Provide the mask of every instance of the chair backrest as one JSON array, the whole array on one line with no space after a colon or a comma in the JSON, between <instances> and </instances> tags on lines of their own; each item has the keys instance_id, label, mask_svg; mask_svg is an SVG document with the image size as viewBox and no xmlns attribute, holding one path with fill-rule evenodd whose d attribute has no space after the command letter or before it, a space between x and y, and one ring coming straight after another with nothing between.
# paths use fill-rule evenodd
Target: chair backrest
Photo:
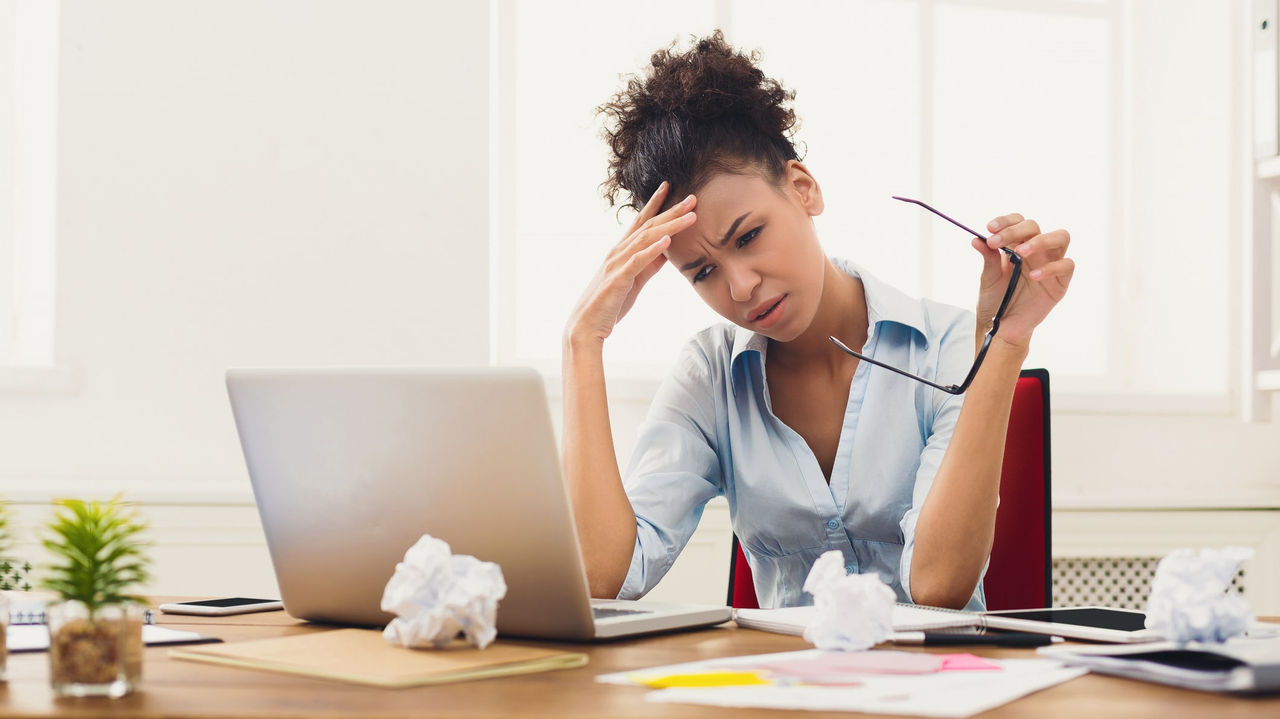
<instances>
[{"instance_id":1,"label":"chair backrest","mask_svg":"<svg viewBox=\"0 0 1280 719\"><path fill-rule=\"evenodd\" d=\"M990 563L983 580L987 606L990 610L1052 607L1051 548L1051 507L1049 381L1047 369L1023 370L1015 390L1003 458L1000 499Z\"/></svg>"},{"instance_id":2,"label":"chair backrest","mask_svg":"<svg viewBox=\"0 0 1280 719\"><path fill-rule=\"evenodd\" d=\"M1049 378L1046 369L1023 369L1015 389L1002 466L1000 501L990 562L983 581L988 610L1052 607L1051 556L1051 484ZM750 567L735 535L733 539L727 603L736 608L758 608Z\"/></svg>"}]
</instances>

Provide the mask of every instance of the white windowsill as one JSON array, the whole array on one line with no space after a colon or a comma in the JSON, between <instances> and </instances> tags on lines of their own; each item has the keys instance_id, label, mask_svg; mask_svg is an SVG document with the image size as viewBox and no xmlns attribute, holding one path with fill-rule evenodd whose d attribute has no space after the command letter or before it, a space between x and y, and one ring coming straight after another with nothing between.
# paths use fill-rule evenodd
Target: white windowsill
<instances>
[{"instance_id":1,"label":"white windowsill","mask_svg":"<svg viewBox=\"0 0 1280 719\"><path fill-rule=\"evenodd\" d=\"M1257 161L1255 165L1256 176L1261 180L1273 182L1280 182L1280 156L1274 156Z\"/></svg>"},{"instance_id":2,"label":"white windowsill","mask_svg":"<svg viewBox=\"0 0 1280 719\"><path fill-rule=\"evenodd\" d=\"M1260 392L1280 391L1280 370L1263 370L1255 373L1254 383L1256 390Z\"/></svg>"}]
</instances>

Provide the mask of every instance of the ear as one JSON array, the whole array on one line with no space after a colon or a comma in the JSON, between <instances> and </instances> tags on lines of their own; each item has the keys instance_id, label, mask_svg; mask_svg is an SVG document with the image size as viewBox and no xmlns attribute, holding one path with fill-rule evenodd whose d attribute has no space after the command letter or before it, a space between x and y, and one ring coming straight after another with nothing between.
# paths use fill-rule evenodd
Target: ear
<instances>
[{"instance_id":1,"label":"ear","mask_svg":"<svg viewBox=\"0 0 1280 719\"><path fill-rule=\"evenodd\" d=\"M824 208L824 203L820 185L810 171L800 161L792 160L787 163L784 173L784 186L809 216L816 216L821 214Z\"/></svg>"}]
</instances>

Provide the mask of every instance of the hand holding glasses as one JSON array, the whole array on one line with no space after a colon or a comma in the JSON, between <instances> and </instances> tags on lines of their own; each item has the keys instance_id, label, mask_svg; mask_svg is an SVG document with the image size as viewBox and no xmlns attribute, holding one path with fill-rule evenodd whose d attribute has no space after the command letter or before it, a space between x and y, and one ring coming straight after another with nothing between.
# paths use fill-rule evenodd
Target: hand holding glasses
<instances>
[{"instance_id":1,"label":"hand holding glasses","mask_svg":"<svg viewBox=\"0 0 1280 719\"><path fill-rule=\"evenodd\" d=\"M949 394L958 395L965 392L973 380L984 359L990 344L997 331L1019 281L1021 274L1022 257L1007 247L1001 247L1012 265L1010 281L997 311L992 320L990 329L985 335L980 349L971 368L961 384L941 385L927 379L881 362L855 351L833 336L828 337L840 349L850 355L878 367L884 368ZM985 239L986 235L973 230L922 201L893 195L893 199L918 205L964 230L976 238Z\"/></svg>"}]
</instances>

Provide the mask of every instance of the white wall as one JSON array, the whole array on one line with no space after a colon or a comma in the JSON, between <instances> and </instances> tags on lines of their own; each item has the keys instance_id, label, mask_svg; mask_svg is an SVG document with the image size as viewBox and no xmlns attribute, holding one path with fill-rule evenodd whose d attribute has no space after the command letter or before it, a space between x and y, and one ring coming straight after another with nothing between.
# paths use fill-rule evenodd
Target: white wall
<instances>
[{"instance_id":1,"label":"white wall","mask_svg":"<svg viewBox=\"0 0 1280 719\"><path fill-rule=\"evenodd\" d=\"M471 364L488 362L488 43L488 5L407 0L343 1L71 0L62 11L56 361L70 370L74 388L62 394L6 394L0 402L0 491L12 497L87 485L107 493L131 486L202 496L248 497L247 481L222 382L227 366L306 364Z\"/></svg>"},{"instance_id":2,"label":"white wall","mask_svg":"<svg viewBox=\"0 0 1280 719\"><path fill-rule=\"evenodd\" d=\"M56 361L72 381L65 388L0 394L0 495L19 501L20 557L34 559L32 524L42 520L51 495L108 496L126 488L153 524L158 578L153 591L177 593L272 592L269 567L224 389L222 372L231 366L484 364L488 361L488 7L486 3L316 0L66 0L61 17Z\"/></svg>"}]
</instances>

